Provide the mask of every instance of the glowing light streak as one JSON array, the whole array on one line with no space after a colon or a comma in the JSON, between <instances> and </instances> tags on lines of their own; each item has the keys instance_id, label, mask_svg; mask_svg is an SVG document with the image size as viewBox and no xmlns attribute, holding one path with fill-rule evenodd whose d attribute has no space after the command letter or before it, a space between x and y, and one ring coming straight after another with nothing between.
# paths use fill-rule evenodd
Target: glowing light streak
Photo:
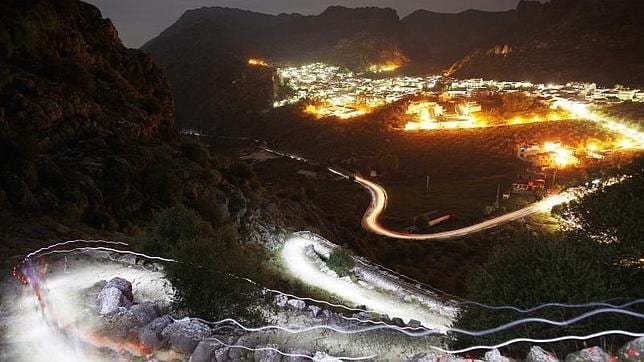
<instances>
[{"instance_id":1,"label":"glowing light streak","mask_svg":"<svg viewBox=\"0 0 644 362\"><path fill-rule=\"evenodd\" d=\"M311 240L295 235L285 241L281 254L281 259L289 273L307 284L333 294L340 299L359 305L366 306L370 312L395 316L407 321L414 319L429 327L443 329L451 322L448 318L434 311L424 308L419 308L418 304L405 303L398 298L365 288L348 281L326 274L319 269L317 265L306 257L305 248L315 242Z\"/></svg>"},{"instance_id":2,"label":"glowing light streak","mask_svg":"<svg viewBox=\"0 0 644 362\"><path fill-rule=\"evenodd\" d=\"M635 305L644 303L644 299L633 300L622 304L612 304L608 301L628 299L630 298L615 298L604 301L595 301L577 304L552 302L542 304L527 308L522 308L510 305L491 305L464 299L412 278L381 265L371 262L367 263L359 258L353 258L360 263L366 265L372 264L393 274L399 277L421 286L428 288L430 291L442 294L454 298L449 303L459 306L464 305L472 305L492 310L511 310L523 314L532 313L542 309L554 307L561 308L579 308L602 307L624 309Z\"/></svg>"},{"instance_id":3,"label":"glowing light streak","mask_svg":"<svg viewBox=\"0 0 644 362\"><path fill-rule=\"evenodd\" d=\"M174 259L152 256L141 253L130 251L121 250L105 247L80 247L76 248L67 250L53 250L41 254L44 255L54 254L61 253L67 253L77 251L86 251L90 250L97 251L104 251L137 256L150 260L155 260L159 261L177 263L178 261Z\"/></svg>"},{"instance_id":4,"label":"glowing light streak","mask_svg":"<svg viewBox=\"0 0 644 362\"><path fill-rule=\"evenodd\" d=\"M411 337L423 337L440 334L454 333L480 337L498 333L510 329L527 324L544 324L562 327L571 325L583 320L602 314L620 314L639 319L644 319L644 314L634 312L627 310L607 308L603 309L594 310L564 321L556 321L543 318L526 318L517 320L492 328L476 331L466 330L457 328L433 329L422 327L401 327L389 324L369 326L352 329L341 328L329 325L318 325L300 328L290 328L277 325L269 325L258 327L248 327L233 318L229 318L214 322L208 321L198 318L190 318L211 325L233 324L246 332L260 332L273 330L277 330L291 334L300 334L320 330L329 330L337 333L350 335L382 330L389 330L398 332ZM422 330L418 332L412 332L417 330Z\"/></svg>"},{"instance_id":5,"label":"glowing light streak","mask_svg":"<svg viewBox=\"0 0 644 362\"><path fill-rule=\"evenodd\" d=\"M231 348L236 348L243 349L249 351L255 352L260 351L270 351L275 352L285 357L299 358L303 358L308 359L315 361L341 360L346 361L359 361L372 359L377 357L379 355L375 354L370 356L362 357L340 357L328 356L321 359L316 358L313 356L303 354L283 352L275 348L270 347L252 348L246 346L240 345L234 345L228 344L214 337L206 339L215 341L226 347Z\"/></svg>"},{"instance_id":6,"label":"glowing light streak","mask_svg":"<svg viewBox=\"0 0 644 362\"><path fill-rule=\"evenodd\" d=\"M559 326L569 325L598 314L611 313L622 314L638 318L644 318L644 314L636 313L631 311L611 308L591 311L566 321L556 321L540 318L527 318L514 321L495 328L479 331L470 331L453 328L448 328L444 330L408 327L400 327L387 324L381 321L362 320L357 318L344 318L348 320L355 320L362 323L372 323L377 325L369 327L349 330L330 326L316 326L299 329L294 329L277 326L266 326L254 328L248 328L237 321L229 318L218 322L210 322L195 318L206 323L219 325L221 324L230 323L250 332L278 329L290 333L304 333L319 329L326 329L345 334L363 333L375 330L393 330L412 337L417 337L450 332L479 336L495 333L527 323L541 323ZM139 348L138 344L115 342L102 336L86 333L85 339L93 344L118 350L127 350L134 354L143 355L150 351ZM154 260L177 262L172 259L163 258L110 248L100 247L75 248L74 250L50 250L55 246L52 246L40 249L38 253L30 253L29 255L39 254L43 250L47 250L46 255L58 252L72 252L76 250L94 250L133 254ZM33 272L33 268L30 263L26 266L31 272L25 272L44 311L50 313L39 287L38 274ZM536 343L578 338L588 339L593 337L564 336L549 340L517 339L505 342L497 347L503 346L521 341L531 341ZM456 351L441 350L446 353L460 353L476 349L495 348L488 346L475 346L464 350ZM592 336L620 333L637 337L643 335L620 331L606 331ZM639 300L634 302L627 303L621 306L629 306L643 301ZM552 306L569 306L563 304L555 303L548 303ZM67 245L71 242L63 242L55 245ZM256 285L251 279L241 278ZM357 359L374 358L372 357L358 357ZM410 331L422 330L422 332L410 332ZM431 347L440 351L440 347ZM76 239L75 243L82 242ZM589 306L590 302L584 305Z\"/></svg>"},{"instance_id":7,"label":"glowing light streak","mask_svg":"<svg viewBox=\"0 0 644 362\"><path fill-rule=\"evenodd\" d=\"M372 197L371 203L364 215L362 221L363 228L380 235L398 239L413 240L446 240L461 237L499 226L540 212L549 212L554 206L569 202L582 197L596 189L597 185L593 188L588 188L581 187L570 189L561 193L549 196L542 200L519 210L469 226L449 231L440 232L429 234L416 234L393 231L382 226L379 222L379 218L386 208L388 196L385 189L380 185L359 176L355 176L355 181L368 190ZM620 182L627 177L612 178L602 182L602 186L609 186L615 183Z\"/></svg>"},{"instance_id":8,"label":"glowing light streak","mask_svg":"<svg viewBox=\"0 0 644 362\"><path fill-rule=\"evenodd\" d=\"M525 342L542 344L540 343L551 343L569 340L587 340L608 335L622 335L636 338L644 336L644 333L638 333L620 330L608 330L584 336L571 335L547 339L520 338L512 339L496 345L484 345L476 346L455 350L449 350L434 346L429 346L429 348L448 354L459 354L482 349L488 350L497 349L516 343Z\"/></svg>"},{"instance_id":9,"label":"glowing light streak","mask_svg":"<svg viewBox=\"0 0 644 362\"><path fill-rule=\"evenodd\" d=\"M268 67L269 65L267 62L261 59L253 58L252 58L248 60L248 63L249 65L258 66Z\"/></svg>"},{"instance_id":10,"label":"glowing light streak","mask_svg":"<svg viewBox=\"0 0 644 362\"><path fill-rule=\"evenodd\" d=\"M591 110L588 105L573 101L561 98L557 98L551 107L562 109L577 117L598 123L598 124L631 140L626 148L644 148L644 133L637 129L627 125L623 122L603 116Z\"/></svg>"}]
</instances>

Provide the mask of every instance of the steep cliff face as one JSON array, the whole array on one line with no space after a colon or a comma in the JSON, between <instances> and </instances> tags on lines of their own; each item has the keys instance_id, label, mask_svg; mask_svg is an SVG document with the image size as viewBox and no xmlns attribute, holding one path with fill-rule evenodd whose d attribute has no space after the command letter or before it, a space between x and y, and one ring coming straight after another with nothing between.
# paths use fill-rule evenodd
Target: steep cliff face
<instances>
[{"instance_id":1,"label":"steep cliff face","mask_svg":"<svg viewBox=\"0 0 644 362\"><path fill-rule=\"evenodd\" d=\"M468 53L480 48L486 48L509 37L518 20L515 11L495 12L490 12L471 10L456 14L442 14L423 10L419 10L402 19L401 23L405 36L401 41L405 50L417 65L416 67L429 71L439 72L445 69Z\"/></svg>"},{"instance_id":2,"label":"steep cliff face","mask_svg":"<svg viewBox=\"0 0 644 362\"><path fill-rule=\"evenodd\" d=\"M508 36L496 41L494 46L477 49L453 65L450 73L458 77L482 76L490 78L521 79L546 82L589 81L609 85L620 83L637 86L644 83L644 3L636 0L554 0L544 4L525 1L521 2L516 11L518 21ZM507 45L513 52L498 52L493 50Z\"/></svg>"},{"instance_id":3,"label":"steep cliff face","mask_svg":"<svg viewBox=\"0 0 644 362\"><path fill-rule=\"evenodd\" d=\"M2 76L0 95L0 212L18 217L45 215L71 223L85 223L100 229L126 231L134 225L146 225L156 210L183 203L213 217L228 217L236 223L253 212L248 200L258 187L251 174L233 162L212 158L205 146L181 139L174 129L174 106L168 81L150 57L142 52L123 47L111 22L102 18L98 10L92 6L73 0L4 1L0 6L3 21L0 26L0 37L3 41L1 64Z\"/></svg>"}]
</instances>

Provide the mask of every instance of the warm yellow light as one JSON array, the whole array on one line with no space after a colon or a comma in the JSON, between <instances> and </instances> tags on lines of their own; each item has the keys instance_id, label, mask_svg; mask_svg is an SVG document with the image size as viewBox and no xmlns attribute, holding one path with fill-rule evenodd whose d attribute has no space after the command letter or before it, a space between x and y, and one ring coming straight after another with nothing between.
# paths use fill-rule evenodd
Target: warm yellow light
<instances>
[{"instance_id":1,"label":"warm yellow light","mask_svg":"<svg viewBox=\"0 0 644 362\"><path fill-rule=\"evenodd\" d=\"M579 160L574 155L574 151L570 149L563 147L561 143L549 142L545 142L543 146L544 151L547 152L552 153L552 157L553 162L556 166L561 168L577 164Z\"/></svg>"},{"instance_id":2,"label":"warm yellow light","mask_svg":"<svg viewBox=\"0 0 644 362\"><path fill-rule=\"evenodd\" d=\"M368 67L368 71L376 73L385 72L390 72L400 68L400 65L396 63L392 62L387 62L383 64L373 64Z\"/></svg>"},{"instance_id":3,"label":"warm yellow light","mask_svg":"<svg viewBox=\"0 0 644 362\"><path fill-rule=\"evenodd\" d=\"M627 149L635 148L635 142L629 139L625 138L621 140L620 140L618 144L619 149L620 148Z\"/></svg>"},{"instance_id":4,"label":"warm yellow light","mask_svg":"<svg viewBox=\"0 0 644 362\"><path fill-rule=\"evenodd\" d=\"M307 113L315 114L317 112L317 108L316 106L311 104L306 106L305 111Z\"/></svg>"},{"instance_id":5,"label":"warm yellow light","mask_svg":"<svg viewBox=\"0 0 644 362\"><path fill-rule=\"evenodd\" d=\"M259 66L269 66L269 64L263 60L255 58L252 58L248 60L248 64L250 65Z\"/></svg>"}]
</instances>

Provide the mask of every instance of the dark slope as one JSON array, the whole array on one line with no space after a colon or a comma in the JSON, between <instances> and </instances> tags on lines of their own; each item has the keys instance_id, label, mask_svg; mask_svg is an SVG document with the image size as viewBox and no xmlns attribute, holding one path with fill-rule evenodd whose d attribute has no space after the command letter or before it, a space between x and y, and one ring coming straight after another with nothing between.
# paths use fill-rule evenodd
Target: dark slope
<instances>
[{"instance_id":1,"label":"dark slope","mask_svg":"<svg viewBox=\"0 0 644 362\"><path fill-rule=\"evenodd\" d=\"M0 7L3 20L0 26L0 36L3 46L0 61L2 80L0 91L0 213L3 223L14 218L28 224L31 217L47 217L61 224L76 225L86 224L97 229L129 233L146 226L158 210L182 204L193 208L210 217L228 218L239 226L245 218L252 217L262 200L258 195L259 186L248 170L226 159L211 157L205 147L192 141L182 139L174 128L174 107L168 81L150 57L142 52L123 47L111 22L102 18L98 10L92 6L73 0L4 1ZM12 225L2 225L3 235L9 235ZM251 207L249 200L252 196L257 202ZM29 231L19 236L27 239ZM36 226L25 229L37 230Z\"/></svg>"},{"instance_id":2,"label":"dark slope","mask_svg":"<svg viewBox=\"0 0 644 362\"><path fill-rule=\"evenodd\" d=\"M644 2L637 0L553 0L549 3L543 4L523 2L519 5L517 12L519 20L512 34L502 42L496 42L498 46L509 45L510 54L501 54L491 48L477 50L452 66L452 73L458 77L483 76L489 78L522 79L546 82L587 81L610 85L617 83L639 86L644 84Z\"/></svg>"},{"instance_id":3,"label":"dark slope","mask_svg":"<svg viewBox=\"0 0 644 362\"><path fill-rule=\"evenodd\" d=\"M516 26L518 19L515 11L499 12L487 12L475 10L470 10L457 14L444 14L419 10L402 19L401 23L405 36L401 41L405 50L410 56L418 68L428 71L440 72L462 58L466 54L480 48L487 48L494 44L499 44L510 38L512 31Z\"/></svg>"}]
</instances>

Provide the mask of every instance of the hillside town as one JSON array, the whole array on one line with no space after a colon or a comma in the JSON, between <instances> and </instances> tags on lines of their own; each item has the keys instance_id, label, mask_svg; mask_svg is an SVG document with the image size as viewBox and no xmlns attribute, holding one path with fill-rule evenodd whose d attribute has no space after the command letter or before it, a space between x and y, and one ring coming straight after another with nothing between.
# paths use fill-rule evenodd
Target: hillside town
<instances>
[{"instance_id":1,"label":"hillside town","mask_svg":"<svg viewBox=\"0 0 644 362\"><path fill-rule=\"evenodd\" d=\"M620 85L610 88L602 88L593 83L539 84L523 81L485 80L481 78L460 80L439 75L417 76L398 76L384 77L376 72L356 73L344 68L317 62L297 67L276 68L279 78L286 84L290 91L290 96L275 101L274 108L305 101L304 111L319 118L332 117L347 119L370 113L375 108L398 101L406 97L430 94L440 94L442 98L455 99L468 99L480 92L510 93L523 92L553 106L559 100L573 101L579 104L597 105L616 104L627 102L644 102L644 90L626 88ZM418 124L409 124L408 130L447 128L467 128L481 126L466 116L481 109L475 102L467 101L468 110L463 119L455 120L466 122L447 123L440 127L435 124L430 127L423 127L421 118Z\"/></svg>"}]
</instances>

